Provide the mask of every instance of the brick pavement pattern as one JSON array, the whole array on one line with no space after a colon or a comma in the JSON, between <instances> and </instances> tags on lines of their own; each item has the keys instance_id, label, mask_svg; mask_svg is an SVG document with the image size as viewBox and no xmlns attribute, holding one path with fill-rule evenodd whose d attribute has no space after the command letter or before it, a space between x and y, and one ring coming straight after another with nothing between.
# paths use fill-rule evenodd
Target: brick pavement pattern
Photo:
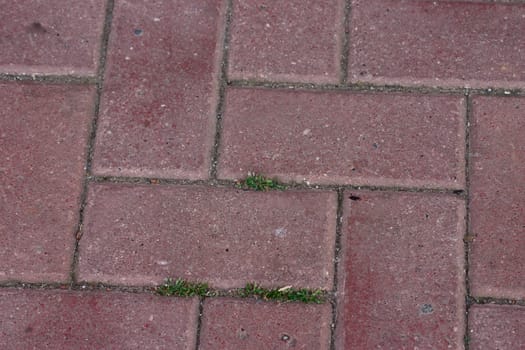
<instances>
[{"instance_id":1,"label":"brick pavement pattern","mask_svg":"<svg viewBox=\"0 0 525 350\"><path fill-rule=\"evenodd\" d=\"M5 349L355 349L522 349L525 345L525 126L523 120L525 108L525 3L520 0L325 0L321 1L183 0L96 0L63 2L0 1L0 289L0 348ZM303 287L322 296L318 303L246 297L238 290L248 283L283 294ZM162 296L154 291L167 278L207 283L213 290L198 296ZM248 188L243 179L255 173L268 177L266 192Z\"/></svg>"}]
</instances>

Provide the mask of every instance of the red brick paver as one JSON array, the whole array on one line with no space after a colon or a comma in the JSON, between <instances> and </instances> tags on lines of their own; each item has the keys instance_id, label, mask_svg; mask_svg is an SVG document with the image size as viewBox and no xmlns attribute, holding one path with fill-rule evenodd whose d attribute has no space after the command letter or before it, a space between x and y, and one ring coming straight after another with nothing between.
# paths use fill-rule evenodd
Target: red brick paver
<instances>
[{"instance_id":1,"label":"red brick paver","mask_svg":"<svg viewBox=\"0 0 525 350\"><path fill-rule=\"evenodd\" d=\"M315 92L280 90L229 89L227 94L218 171L220 178L242 178L250 171L260 172L287 181L307 182L327 184L340 183L344 184L462 188L464 184L464 140L465 108L462 98L446 96L430 96L395 94L362 94L329 92Z\"/></svg>"},{"instance_id":2,"label":"red brick paver","mask_svg":"<svg viewBox=\"0 0 525 350\"><path fill-rule=\"evenodd\" d=\"M340 61L343 26L343 0L326 1L306 0L294 0L265 2L250 0L233 0L229 62L229 78L240 79L282 81L315 82L320 83L327 82L338 83L340 74Z\"/></svg>"},{"instance_id":3,"label":"red brick paver","mask_svg":"<svg viewBox=\"0 0 525 350\"><path fill-rule=\"evenodd\" d=\"M35 291L27 290L5 289L0 292L0 348L5 349L156 349L194 349L195 345L198 308L198 299L184 299L164 298L156 296L113 292L111 293L95 292Z\"/></svg>"},{"instance_id":4,"label":"red brick paver","mask_svg":"<svg viewBox=\"0 0 525 350\"><path fill-rule=\"evenodd\" d=\"M470 310L470 320L469 324L470 328L469 335L470 345L469 350L484 350L525 349L525 308L521 307L497 305L474 305Z\"/></svg>"},{"instance_id":5,"label":"red brick paver","mask_svg":"<svg viewBox=\"0 0 525 350\"><path fill-rule=\"evenodd\" d=\"M525 98L516 98L475 97L473 103L471 154L471 222L470 229L473 237L470 269L471 291L473 295L478 296L525 299L525 281L523 277L525 262L525 150L524 140L525 120L523 117L525 110Z\"/></svg>"},{"instance_id":6,"label":"red brick paver","mask_svg":"<svg viewBox=\"0 0 525 350\"><path fill-rule=\"evenodd\" d=\"M343 259L340 265L339 288L339 320L336 341L340 349L410 348L431 349L461 348L464 332L464 278L463 239L465 222L465 205L462 200L445 195L360 192L351 193L345 192L342 250Z\"/></svg>"},{"instance_id":7,"label":"red brick paver","mask_svg":"<svg viewBox=\"0 0 525 350\"><path fill-rule=\"evenodd\" d=\"M0 281L19 280L29 282L64 282L68 279L74 246L74 236L77 224L85 160L85 150L93 113L94 91L92 87L5 83L0 85L0 177Z\"/></svg>"},{"instance_id":8,"label":"red brick paver","mask_svg":"<svg viewBox=\"0 0 525 350\"><path fill-rule=\"evenodd\" d=\"M96 175L112 175L162 177L207 178L215 132L215 117L218 63L222 57L217 48L222 42L222 4L217 1L149 1L135 1L115 2L113 29L109 42L108 60L97 137L93 170Z\"/></svg>"},{"instance_id":9,"label":"red brick paver","mask_svg":"<svg viewBox=\"0 0 525 350\"><path fill-rule=\"evenodd\" d=\"M266 286L293 286L330 289L333 276L333 253L335 241L336 207L336 193L295 191L263 193L195 186L150 186L97 184L91 186L84 224L85 230L80 247L79 278L84 281L123 284L159 284L167 277L177 277L210 282L214 287L225 288L243 287L246 282L256 282Z\"/></svg>"},{"instance_id":10,"label":"red brick paver","mask_svg":"<svg viewBox=\"0 0 525 350\"><path fill-rule=\"evenodd\" d=\"M443 86L502 87L525 87L525 62L522 58L525 50L525 6L516 4L511 5L454 1L394 0L353 0L350 25L349 82L370 82L384 84L397 84Z\"/></svg>"},{"instance_id":11,"label":"red brick paver","mask_svg":"<svg viewBox=\"0 0 525 350\"><path fill-rule=\"evenodd\" d=\"M201 328L200 345L200 350L225 349L248 349L253 350L276 349L297 349L328 350L330 339L331 308L328 303L320 305L304 305L296 303L278 303L247 300L249 301L230 299L212 299L204 303Z\"/></svg>"},{"instance_id":12,"label":"red brick paver","mask_svg":"<svg viewBox=\"0 0 525 350\"><path fill-rule=\"evenodd\" d=\"M57 0L48 0L44 2L28 0L7 1L0 0L0 25L0 73L29 74L59 74L94 75L98 66L100 46L106 4L106 0L78 0L68 1L68 5L64 7L64 2Z\"/></svg>"}]
</instances>

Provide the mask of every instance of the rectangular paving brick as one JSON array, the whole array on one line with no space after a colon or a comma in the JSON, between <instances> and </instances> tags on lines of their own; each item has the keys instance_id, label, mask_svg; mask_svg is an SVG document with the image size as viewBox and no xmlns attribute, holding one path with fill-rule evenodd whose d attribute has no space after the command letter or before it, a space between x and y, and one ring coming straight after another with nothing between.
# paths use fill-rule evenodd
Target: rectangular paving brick
<instances>
[{"instance_id":1,"label":"rectangular paving brick","mask_svg":"<svg viewBox=\"0 0 525 350\"><path fill-rule=\"evenodd\" d=\"M0 0L0 24L0 73L25 74L60 74L95 75L98 65L106 5L106 0L78 0L68 1L65 7L63 1L57 0L38 1L28 0L7 1Z\"/></svg>"},{"instance_id":2,"label":"rectangular paving brick","mask_svg":"<svg viewBox=\"0 0 525 350\"><path fill-rule=\"evenodd\" d=\"M465 202L459 199L445 194L366 192L344 192L344 215L342 229L342 260L339 266L338 289L338 320L336 340L339 349L462 349L464 331L465 296L464 275L464 247L462 239L465 233Z\"/></svg>"},{"instance_id":3,"label":"rectangular paving brick","mask_svg":"<svg viewBox=\"0 0 525 350\"><path fill-rule=\"evenodd\" d=\"M525 308L521 306L493 305L474 305L470 308L469 315L469 350L482 350L525 349Z\"/></svg>"},{"instance_id":4,"label":"rectangular paving brick","mask_svg":"<svg viewBox=\"0 0 525 350\"><path fill-rule=\"evenodd\" d=\"M193 186L92 184L90 188L84 223L84 233L80 244L79 269L79 279L83 281L141 285L160 284L166 276L208 282L215 287L226 288L242 287L248 282L255 282L270 287L288 285L330 289L333 277L333 255L335 236L336 192L305 192L301 191L271 192L255 192L224 188Z\"/></svg>"},{"instance_id":5,"label":"rectangular paving brick","mask_svg":"<svg viewBox=\"0 0 525 350\"><path fill-rule=\"evenodd\" d=\"M0 291L0 348L5 349L159 349L194 349L195 345L198 311L198 300L194 298L168 298L144 294L137 294L90 292L42 291L6 289Z\"/></svg>"},{"instance_id":6,"label":"rectangular paving brick","mask_svg":"<svg viewBox=\"0 0 525 350\"><path fill-rule=\"evenodd\" d=\"M525 98L475 97L473 101L473 112L471 132L471 169L470 184L471 202L470 229L473 240L471 247L469 276L472 294L476 296L486 296L525 299L525 280L522 275L525 262L525 121L523 117L525 109Z\"/></svg>"},{"instance_id":7,"label":"rectangular paving brick","mask_svg":"<svg viewBox=\"0 0 525 350\"><path fill-rule=\"evenodd\" d=\"M68 280L75 242L74 236L78 220L87 144L95 97L95 87L7 83L2 83L0 87L0 179L0 281L16 280L30 282L64 282Z\"/></svg>"},{"instance_id":8,"label":"rectangular paving brick","mask_svg":"<svg viewBox=\"0 0 525 350\"><path fill-rule=\"evenodd\" d=\"M257 172L276 177L284 181L308 182L324 184L342 184L464 188L464 142L465 107L462 97L397 94L366 94L342 92L323 92L234 88L227 91L218 168L218 177L226 179L237 179L245 177L248 172Z\"/></svg>"},{"instance_id":9,"label":"rectangular paving brick","mask_svg":"<svg viewBox=\"0 0 525 350\"><path fill-rule=\"evenodd\" d=\"M107 64L93 164L93 172L98 175L199 178L207 178L215 132L218 66L221 59L221 50L224 12L223 1L202 0L197 2L190 0L166 1L146 1L116 1L109 44Z\"/></svg>"},{"instance_id":10,"label":"rectangular paving brick","mask_svg":"<svg viewBox=\"0 0 525 350\"><path fill-rule=\"evenodd\" d=\"M205 350L220 349L246 349L255 350L278 349L297 349L328 350L330 341L331 307L329 303L318 305L294 303L279 303L248 300L218 298L216 299L206 299L204 303L200 337L200 344L199 349Z\"/></svg>"},{"instance_id":11,"label":"rectangular paving brick","mask_svg":"<svg viewBox=\"0 0 525 350\"><path fill-rule=\"evenodd\" d=\"M342 35L344 30L343 19L344 1L338 0L330 1L298 0L263 2L252 0L234 0L233 4L229 56L229 79L311 82L321 83L330 82L335 83L339 82Z\"/></svg>"},{"instance_id":12,"label":"rectangular paving brick","mask_svg":"<svg viewBox=\"0 0 525 350\"><path fill-rule=\"evenodd\" d=\"M391 0L353 0L349 24L350 42L348 77L350 82L367 82L385 84L429 85L434 86L506 87L525 87L525 62L523 58L525 51L525 4L484 3L453 1Z\"/></svg>"}]
</instances>

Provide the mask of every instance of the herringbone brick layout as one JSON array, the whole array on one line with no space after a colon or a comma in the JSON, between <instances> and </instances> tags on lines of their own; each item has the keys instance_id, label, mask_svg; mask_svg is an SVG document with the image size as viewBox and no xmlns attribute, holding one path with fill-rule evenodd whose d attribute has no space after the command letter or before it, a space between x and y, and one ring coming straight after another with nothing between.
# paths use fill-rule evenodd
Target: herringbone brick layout
<instances>
[{"instance_id":1,"label":"herringbone brick layout","mask_svg":"<svg viewBox=\"0 0 525 350\"><path fill-rule=\"evenodd\" d=\"M47 0L0 1L0 349L313 349L317 350L378 349L525 350L525 1L329 0Z\"/></svg>"}]
</instances>

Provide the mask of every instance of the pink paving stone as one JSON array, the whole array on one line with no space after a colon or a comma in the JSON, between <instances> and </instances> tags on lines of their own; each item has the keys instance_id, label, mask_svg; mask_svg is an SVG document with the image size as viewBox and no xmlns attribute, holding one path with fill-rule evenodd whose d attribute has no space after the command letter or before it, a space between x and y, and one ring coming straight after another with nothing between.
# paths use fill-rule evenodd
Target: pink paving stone
<instances>
[{"instance_id":1,"label":"pink paving stone","mask_svg":"<svg viewBox=\"0 0 525 350\"><path fill-rule=\"evenodd\" d=\"M128 294L117 292L106 293L94 292L38 291L9 289L0 291L0 348L5 349L143 349L194 349L195 345L198 309L198 299L168 298L144 294Z\"/></svg>"},{"instance_id":2,"label":"pink paving stone","mask_svg":"<svg viewBox=\"0 0 525 350\"><path fill-rule=\"evenodd\" d=\"M367 82L383 84L431 85L485 87L489 86L506 87L525 87L525 62L523 58L525 51L525 6L521 4L506 4L442 1L388 0L353 0L352 5L350 25L349 80L353 82Z\"/></svg>"},{"instance_id":3,"label":"pink paving stone","mask_svg":"<svg viewBox=\"0 0 525 350\"><path fill-rule=\"evenodd\" d=\"M36 1L30 0L20 0L14 1L0 0L0 30L2 34L0 38L0 73L27 74L62 74L95 75L97 69L104 21L106 4L106 0L78 0L68 1L66 7L64 2L59 0Z\"/></svg>"},{"instance_id":4,"label":"pink paving stone","mask_svg":"<svg viewBox=\"0 0 525 350\"><path fill-rule=\"evenodd\" d=\"M336 339L339 349L457 349L462 348L464 332L464 300L465 296L464 275L464 247L462 239L465 232L465 204L461 199L442 194L415 193L344 192L344 216L342 230L342 260L339 266L338 291L338 322Z\"/></svg>"},{"instance_id":5,"label":"pink paving stone","mask_svg":"<svg viewBox=\"0 0 525 350\"><path fill-rule=\"evenodd\" d=\"M74 235L78 220L87 141L93 110L95 91L93 87L5 83L0 85L0 177L0 281L17 280L31 282L65 282L68 278L75 243Z\"/></svg>"},{"instance_id":6,"label":"pink paving stone","mask_svg":"<svg viewBox=\"0 0 525 350\"><path fill-rule=\"evenodd\" d=\"M525 98L475 97L473 101L473 112L471 132L471 166L470 187L471 199L470 230L473 237L471 248L469 277L471 286L471 293L475 296L490 296L495 297L525 299L525 280L522 275L525 264L525 163L525 120L523 116L525 109Z\"/></svg>"},{"instance_id":7,"label":"pink paving stone","mask_svg":"<svg viewBox=\"0 0 525 350\"><path fill-rule=\"evenodd\" d=\"M464 102L461 97L393 94L362 94L343 92L323 92L253 89L229 89L227 93L218 169L218 177L241 179L250 171L276 177L283 181L309 182L324 184L343 184L464 188Z\"/></svg>"},{"instance_id":8,"label":"pink paving stone","mask_svg":"<svg viewBox=\"0 0 525 350\"><path fill-rule=\"evenodd\" d=\"M132 0L115 4L113 24L109 42L108 58L94 158L93 172L98 175L200 178L206 178L208 174L215 131L215 113L217 94L217 75L221 54L219 46L222 42L224 9L222 2L209 0L147 1Z\"/></svg>"},{"instance_id":9,"label":"pink paving stone","mask_svg":"<svg viewBox=\"0 0 525 350\"><path fill-rule=\"evenodd\" d=\"M301 0L278 1L264 2L252 0L233 0L233 8L229 57L229 79L236 79L310 82L323 83L328 82L337 83L340 75L340 62L343 27L344 2L340 0L329 1Z\"/></svg>"},{"instance_id":10,"label":"pink paving stone","mask_svg":"<svg viewBox=\"0 0 525 350\"><path fill-rule=\"evenodd\" d=\"M252 350L281 349L297 349L328 350L330 341L331 307L329 303L319 305L292 303L257 302L252 300L226 299L207 299L204 304L200 337L200 349L248 349Z\"/></svg>"},{"instance_id":11,"label":"pink paving stone","mask_svg":"<svg viewBox=\"0 0 525 350\"><path fill-rule=\"evenodd\" d=\"M84 234L80 244L79 269L79 279L83 281L138 285L160 284L166 277L183 278L189 280L205 281L218 288L232 288L244 286L248 282L256 282L269 287L289 285L305 287L330 289L333 277L333 257L335 237L336 196L335 192L313 192L293 191L264 193L231 189L196 186L92 184L90 188L84 223Z\"/></svg>"},{"instance_id":12,"label":"pink paving stone","mask_svg":"<svg viewBox=\"0 0 525 350\"><path fill-rule=\"evenodd\" d=\"M491 305L474 305L470 308L469 315L469 350L482 350L525 349L525 308L521 306Z\"/></svg>"}]
</instances>

